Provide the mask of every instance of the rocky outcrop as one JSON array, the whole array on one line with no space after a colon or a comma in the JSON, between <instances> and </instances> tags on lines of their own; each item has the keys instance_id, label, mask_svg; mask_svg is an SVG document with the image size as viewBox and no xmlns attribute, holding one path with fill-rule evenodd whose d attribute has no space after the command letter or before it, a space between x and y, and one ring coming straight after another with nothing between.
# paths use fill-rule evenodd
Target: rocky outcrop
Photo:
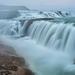
<instances>
[{"instance_id":1,"label":"rocky outcrop","mask_svg":"<svg viewBox=\"0 0 75 75\"><path fill-rule=\"evenodd\" d=\"M34 73L28 68L28 64L26 64L25 60L21 57L18 56L18 55L13 48L6 45L0 44L0 75L34 75Z\"/></svg>"}]
</instances>

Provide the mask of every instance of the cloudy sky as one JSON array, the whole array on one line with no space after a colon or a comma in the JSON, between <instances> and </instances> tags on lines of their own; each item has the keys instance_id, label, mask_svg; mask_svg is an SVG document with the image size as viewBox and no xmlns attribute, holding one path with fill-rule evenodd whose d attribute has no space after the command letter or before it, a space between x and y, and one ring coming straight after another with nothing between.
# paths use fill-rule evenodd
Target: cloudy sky
<instances>
[{"instance_id":1,"label":"cloudy sky","mask_svg":"<svg viewBox=\"0 0 75 75\"><path fill-rule=\"evenodd\" d=\"M0 0L0 5L23 5L29 7L27 8L36 9L43 10L47 10L51 8L74 8L75 6L75 0Z\"/></svg>"}]
</instances>

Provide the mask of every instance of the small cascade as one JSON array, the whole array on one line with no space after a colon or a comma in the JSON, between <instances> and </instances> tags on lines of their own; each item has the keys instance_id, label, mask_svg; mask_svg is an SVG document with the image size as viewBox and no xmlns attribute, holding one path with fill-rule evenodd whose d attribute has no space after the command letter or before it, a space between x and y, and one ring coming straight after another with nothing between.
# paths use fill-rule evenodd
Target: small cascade
<instances>
[{"instance_id":1,"label":"small cascade","mask_svg":"<svg viewBox=\"0 0 75 75\"><path fill-rule=\"evenodd\" d=\"M26 35L26 31L28 27L30 21L28 20L23 22L25 23L23 25L22 21L18 20L0 20L0 35L5 35L9 36L18 37L25 36Z\"/></svg>"},{"instance_id":2,"label":"small cascade","mask_svg":"<svg viewBox=\"0 0 75 75\"><path fill-rule=\"evenodd\" d=\"M21 23L18 21L10 21L4 20L0 20L0 34L3 35L9 35L13 36L14 35L18 35L20 33Z\"/></svg>"},{"instance_id":3,"label":"small cascade","mask_svg":"<svg viewBox=\"0 0 75 75\"><path fill-rule=\"evenodd\" d=\"M19 35L21 36L19 37L24 36L26 35L26 31L28 27L28 24L26 24L30 21L26 20L28 21L25 21L23 25L19 28L20 30Z\"/></svg>"}]
</instances>

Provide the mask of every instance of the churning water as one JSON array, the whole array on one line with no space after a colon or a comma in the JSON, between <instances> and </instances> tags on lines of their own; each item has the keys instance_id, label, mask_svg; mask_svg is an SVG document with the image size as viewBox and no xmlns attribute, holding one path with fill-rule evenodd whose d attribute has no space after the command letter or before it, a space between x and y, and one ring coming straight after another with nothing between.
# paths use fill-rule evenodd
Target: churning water
<instances>
[{"instance_id":1,"label":"churning water","mask_svg":"<svg viewBox=\"0 0 75 75\"><path fill-rule=\"evenodd\" d=\"M4 44L8 44L10 46L14 47L16 51L20 56L24 57L27 62L29 65L29 66L35 74L36 75L75 75L75 28L74 23L55 22L45 21L33 21L32 23L28 23L31 21L25 21L23 25L18 21L6 21L2 20L4 21L0 21L0 39Z\"/></svg>"}]
</instances>

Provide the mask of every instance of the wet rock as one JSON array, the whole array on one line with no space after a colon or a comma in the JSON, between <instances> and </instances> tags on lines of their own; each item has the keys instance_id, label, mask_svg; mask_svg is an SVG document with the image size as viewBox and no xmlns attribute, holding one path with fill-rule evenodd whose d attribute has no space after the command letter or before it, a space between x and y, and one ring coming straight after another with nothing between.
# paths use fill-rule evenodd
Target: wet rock
<instances>
[{"instance_id":1,"label":"wet rock","mask_svg":"<svg viewBox=\"0 0 75 75\"><path fill-rule=\"evenodd\" d=\"M0 44L0 75L34 75L34 74L28 67L28 65L23 58L18 56L18 55L13 48L2 44Z\"/></svg>"}]
</instances>

